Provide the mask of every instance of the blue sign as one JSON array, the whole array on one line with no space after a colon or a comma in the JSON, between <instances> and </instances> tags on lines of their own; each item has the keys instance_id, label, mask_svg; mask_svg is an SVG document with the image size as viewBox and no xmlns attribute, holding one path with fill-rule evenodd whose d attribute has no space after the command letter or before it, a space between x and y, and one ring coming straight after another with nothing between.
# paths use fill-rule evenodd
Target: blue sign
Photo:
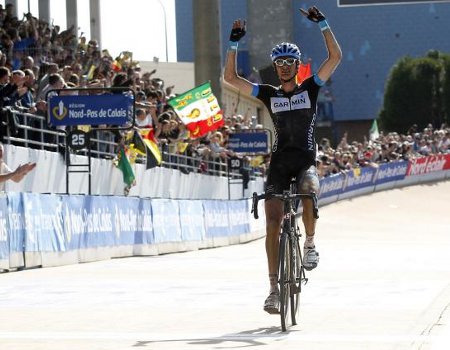
<instances>
[{"instance_id":1,"label":"blue sign","mask_svg":"<svg viewBox=\"0 0 450 350\"><path fill-rule=\"evenodd\" d=\"M238 133L230 134L228 142L228 148L232 150L237 153L267 153L269 148L268 137L267 131L263 130L256 130L251 132L242 132Z\"/></svg>"},{"instance_id":2,"label":"blue sign","mask_svg":"<svg viewBox=\"0 0 450 350\"><path fill-rule=\"evenodd\" d=\"M250 219L248 213L250 212L250 208L248 206L248 201L244 200L240 200L238 201L231 201L228 203L229 209L230 234L234 235L245 234L250 233Z\"/></svg>"},{"instance_id":3,"label":"blue sign","mask_svg":"<svg viewBox=\"0 0 450 350\"><path fill-rule=\"evenodd\" d=\"M205 229L207 238L229 236L230 234L230 227L228 205L226 201L210 200L204 200L203 203L204 211Z\"/></svg>"},{"instance_id":4,"label":"blue sign","mask_svg":"<svg viewBox=\"0 0 450 350\"><path fill-rule=\"evenodd\" d=\"M182 241L181 228L178 205L176 201L165 199L152 199L151 202L152 208L153 228L155 243L174 242Z\"/></svg>"},{"instance_id":5,"label":"blue sign","mask_svg":"<svg viewBox=\"0 0 450 350\"><path fill-rule=\"evenodd\" d=\"M392 162L380 164L377 172L375 184L376 185L393 181L402 180L405 178L407 170L408 165L408 161L400 161L396 162Z\"/></svg>"},{"instance_id":6,"label":"blue sign","mask_svg":"<svg viewBox=\"0 0 450 350\"><path fill-rule=\"evenodd\" d=\"M181 225L181 231L182 239L186 241L200 241L204 239L205 235L204 215L202 201L198 200L178 200L179 209L179 213Z\"/></svg>"},{"instance_id":7,"label":"blue sign","mask_svg":"<svg viewBox=\"0 0 450 350\"><path fill-rule=\"evenodd\" d=\"M348 192L351 191L360 189L365 187L374 186L374 177L377 170L378 169L367 166L369 167L364 167L359 169L355 169L346 173L347 177L347 181L344 190Z\"/></svg>"},{"instance_id":8,"label":"blue sign","mask_svg":"<svg viewBox=\"0 0 450 350\"><path fill-rule=\"evenodd\" d=\"M48 107L49 123L53 126L78 125L111 125L122 126L133 119L133 110L134 100L132 95L114 94L109 95L105 94L103 95L87 95L53 96L49 98Z\"/></svg>"},{"instance_id":9,"label":"blue sign","mask_svg":"<svg viewBox=\"0 0 450 350\"><path fill-rule=\"evenodd\" d=\"M328 197L342 193L345 181L345 176L342 174L336 174L320 179L320 198L323 198Z\"/></svg>"}]
</instances>

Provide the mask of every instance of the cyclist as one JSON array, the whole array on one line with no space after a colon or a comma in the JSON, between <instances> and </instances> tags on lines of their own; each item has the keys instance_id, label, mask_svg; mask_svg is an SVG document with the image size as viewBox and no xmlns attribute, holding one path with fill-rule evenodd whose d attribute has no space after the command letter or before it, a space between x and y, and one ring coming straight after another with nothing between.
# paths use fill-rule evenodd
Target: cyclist
<instances>
[{"instance_id":1,"label":"cyclist","mask_svg":"<svg viewBox=\"0 0 450 350\"><path fill-rule=\"evenodd\" d=\"M264 84L253 84L236 73L236 59L238 42L246 33L245 21L234 20L230 37L230 47L227 54L224 72L224 80L239 89L242 93L254 96L263 101L269 112L274 123L275 135L265 192L266 238L265 242L269 273L270 293L264 304L264 310L270 313L278 313L279 303L278 276L278 258L279 236L283 214L283 203L270 195L289 189L291 178L296 177L298 184L299 193L319 192L319 181L316 169L316 145L315 138L316 104L319 90L330 77L340 62L342 55L341 50L323 14L315 5L307 10L300 9L301 13L310 20L317 23L322 31L328 54L317 72L300 84L295 81L300 62L301 54L297 45L285 42L274 46L270 56L281 85L277 87ZM304 247L304 267L308 270L315 268L319 260L319 255L315 248L314 238L316 222L313 213L313 202L306 198L303 202L303 213L302 218L305 228L306 235Z\"/></svg>"}]
</instances>

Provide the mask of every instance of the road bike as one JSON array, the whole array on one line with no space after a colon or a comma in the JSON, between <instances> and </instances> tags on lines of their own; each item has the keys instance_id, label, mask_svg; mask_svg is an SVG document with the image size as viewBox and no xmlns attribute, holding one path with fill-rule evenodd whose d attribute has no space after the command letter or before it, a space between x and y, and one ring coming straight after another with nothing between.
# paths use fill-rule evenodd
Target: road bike
<instances>
[{"instance_id":1,"label":"road bike","mask_svg":"<svg viewBox=\"0 0 450 350\"><path fill-rule=\"evenodd\" d=\"M273 194L271 198L276 198L282 200L284 204L283 217L279 238L278 273L278 282L280 293L280 311L282 331L286 331L290 316L292 325L296 325L298 317L300 300L300 295L302 288L302 284L304 285L308 282L303 265L302 251L300 248L300 240L301 234L297 221L296 212L300 198L307 198L313 200L313 216L318 219L318 212L317 197L315 193L305 194L297 194L295 180L293 180L289 190L284 191L283 194ZM254 191L251 211L254 215L255 219L258 219L258 200L265 198L265 194L258 194Z\"/></svg>"}]
</instances>

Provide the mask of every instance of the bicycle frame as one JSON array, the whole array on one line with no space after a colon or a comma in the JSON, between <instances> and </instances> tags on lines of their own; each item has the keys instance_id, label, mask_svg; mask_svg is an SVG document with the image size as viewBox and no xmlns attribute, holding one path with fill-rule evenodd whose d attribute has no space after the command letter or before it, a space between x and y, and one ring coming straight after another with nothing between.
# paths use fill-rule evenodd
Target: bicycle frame
<instances>
[{"instance_id":1,"label":"bicycle frame","mask_svg":"<svg viewBox=\"0 0 450 350\"><path fill-rule=\"evenodd\" d=\"M296 207L294 204L298 199L307 198L313 200L313 215L317 220L318 216L317 197L315 193L305 194L295 194L296 186L294 181L290 190L286 190L281 194L273 194L270 198L276 198L283 201L283 218L280 235L278 271L280 292L280 311L282 331L286 331L288 315L291 314L291 321L292 325L297 324L296 316L299 304L299 295L301 291L301 284L308 282L302 262L302 256L299 242L301 237L300 230L296 222ZM252 212L256 220L258 217L258 200L266 197L265 194L259 195L253 193Z\"/></svg>"}]
</instances>

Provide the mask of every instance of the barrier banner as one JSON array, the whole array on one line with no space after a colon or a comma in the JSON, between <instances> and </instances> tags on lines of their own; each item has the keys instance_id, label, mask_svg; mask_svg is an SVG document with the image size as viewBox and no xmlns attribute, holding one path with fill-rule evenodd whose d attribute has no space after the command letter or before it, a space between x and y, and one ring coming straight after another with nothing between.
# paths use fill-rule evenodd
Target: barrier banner
<instances>
[{"instance_id":1,"label":"barrier banner","mask_svg":"<svg viewBox=\"0 0 450 350\"><path fill-rule=\"evenodd\" d=\"M140 199L138 207L138 219L135 237L135 244L153 244L155 240L154 239L153 225L152 216L152 208L151 201L147 199Z\"/></svg>"},{"instance_id":2,"label":"barrier banner","mask_svg":"<svg viewBox=\"0 0 450 350\"><path fill-rule=\"evenodd\" d=\"M345 179L345 175L341 174L336 174L321 179L320 182L320 198L323 198L335 195L342 193L344 187Z\"/></svg>"},{"instance_id":3,"label":"barrier banner","mask_svg":"<svg viewBox=\"0 0 450 350\"><path fill-rule=\"evenodd\" d=\"M114 246L116 242L115 236L113 230L113 217L111 197L89 196L85 196L85 210L84 217L86 234L85 232L85 240L82 242L85 246L81 248L91 248L107 246Z\"/></svg>"},{"instance_id":4,"label":"barrier banner","mask_svg":"<svg viewBox=\"0 0 450 350\"><path fill-rule=\"evenodd\" d=\"M85 226L85 219L84 219L86 212L84 209L85 205L85 196L79 195L71 195L67 196L63 195L60 198L62 204L63 222L65 235L66 247L69 250L78 250L86 247L85 236L86 231Z\"/></svg>"},{"instance_id":5,"label":"barrier banner","mask_svg":"<svg viewBox=\"0 0 450 350\"><path fill-rule=\"evenodd\" d=\"M385 183L399 180L403 180L405 178L409 162L405 161L395 161L397 162L384 163L380 164L375 177L375 185L377 185Z\"/></svg>"},{"instance_id":6,"label":"barrier banner","mask_svg":"<svg viewBox=\"0 0 450 350\"><path fill-rule=\"evenodd\" d=\"M203 201L205 223L206 237L215 237L230 236L230 227L228 211L228 203L230 203L226 201L208 200Z\"/></svg>"},{"instance_id":7,"label":"barrier banner","mask_svg":"<svg viewBox=\"0 0 450 350\"><path fill-rule=\"evenodd\" d=\"M153 230L154 231L155 243L170 242L177 242L182 240L178 206L177 201L168 199L151 199L152 208Z\"/></svg>"},{"instance_id":8,"label":"barrier banner","mask_svg":"<svg viewBox=\"0 0 450 350\"><path fill-rule=\"evenodd\" d=\"M22 193L23 203L23 210L25 221L26 234L25 245L25 251L32 252L60 252L66 250L64 233L62 215L62 207L58 195L50 194L26 193Z\"/></svg>"},{"instance_id":9,"label":"barrier banner","mask_svg":"<svg viewBox=\"0 0 450 350\"><path fill-rule=\"evenodd\" d=\"M25 221L23 213L23 204L22 197L21 193L9 192L8 191L7 195L8 215L9 248L11 253L19 253L23 252L24 247L25 233Z\"/></svg>"},{"instance_id":10,"label":"barrier banner","mask_svg":"<svg viewBox=\"0 0 450 350\"><path fill-rule=\"evenodd\" d=\"M181 227L181 235L183 240L188 241L202 241L205 237L205 232L204 215L202 201L198 200L179 200L178 202L180 219Z\"/></svg>"},{"instance_id":11,"label":"barrier banner","mask_svg":"<svg viewBox=\"0 0 450 350\"><path fill-rule=\"evenodd\" d=\"M9 247L8 230L9 232L8 225L8 216L7 198L5 195L1 195L0 198L0 267L2 266L1 261L9 259Z\"/></svg>"},{"instance_id":12,"label":"barrier banner","mask_svg":"<svg viewBox=\"0 0 450 350\"><path fill-rule=\"evenodd\" d=\"M347 192L359 189L366 187L373 186L374 176L377 170L376 168L368 167L361 168L355 169L346 173L347 178L345 186L343 191Z\"/></svg>"},{"instance_id":13,"label":"barrier banner","mask_svg":"<svg viewBox=\"0 0 450 350\"><path fill-rule=\"evenodd\" d=\"M139 198L125 198L113 196L115 197L104 198L110 201L112 209L113 217L114 234L116 245L131 245L135 244L137 229L139 210ZM142 242L142 237L140 239Z\"/></svg>"},{"instance_id":14,"label":"barrier banner","mask_svg":"<svg viewBox=\"0 0 450 350\"><path fill-rule=\"evenodd\" d=\"M250 232L250 226L249 213L251 209L248 205L248 201L244 200L237 201L231 201L228 205L229 211L230 235L246 234Z\"/></svg>"},{"instance_id":15,"label":"barrier banner","mask_svg":"<svg viewBox=\"0 0 450 350\"><path fill-rule=\"evenodd\" d=\"M444 154L442 155L436 155L419 158L410 160L406 174L406 176L420 175L432 172L436 172L450 169L450 154Z\"/></svg>"}]
</instances>

